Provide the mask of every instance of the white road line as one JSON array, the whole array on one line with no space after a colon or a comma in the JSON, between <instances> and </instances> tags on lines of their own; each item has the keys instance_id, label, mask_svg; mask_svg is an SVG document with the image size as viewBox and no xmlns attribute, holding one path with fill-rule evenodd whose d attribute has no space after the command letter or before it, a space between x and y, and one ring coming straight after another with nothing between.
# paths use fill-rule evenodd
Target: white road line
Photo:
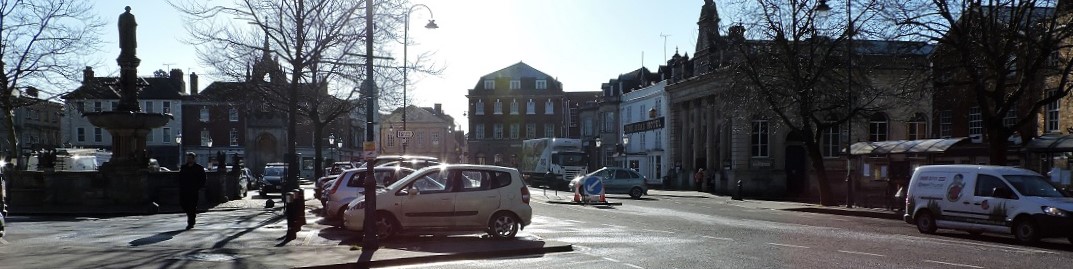
<instances>
[{"instance_id":1,"label":"white road line","mask_svg":"<svg viewBox=\"0 0 1073 269\"><path fill-rule=\"evenodd\" d=\"M868 255L881 257L885 257L885 255L870 253L862 252L848 251L842 250L838 250L838 252L851 254Z\"/></svg>"},{"instance_id":2,"label":"white road line","mask_svg":"<svg viewBox=\"0 0 1073 269\"><path fill-rule=\"evenodd\" d=\"M977 246L990 247L1022 252L1035 253L1054 254L1054 252L1032 249L990 244L962 241L951 240L936 238L925 238L928 240L941 241L935 243L952 245L959 244L972 245Z\"/></svg>"},{"instance_id":3,"label":"white road line","mask_svg":"<svg viewBox=\"0 0 1073 269\"><path fill-rule=\"evenodd\" d=\"M806 246L792 245L786 244L772 243L766 243L770 245L789 247L800 248L811 248Z\"/></svg>"},{"instance_id":4,"label":"white road line","mask_svg":"<svg viewBox=\"0 0 1073 269\"><path fill-rule=\"evenodd\" d=\"M938 261L928 260L923 260L926 262L936 263L941 264L954 266L965 267L981 269L985 267L983 267L970 265L965 264L951 263Z\"/></svg>"},{"instance_id":5,"label":"white road line","mask_svg":"<svg viewBox=\"0 0 1073 269\"><path fill-rule=\"evenodd\" d=\"M641 229L644 231L656 232L665 233L673 234L676 232L670 231L655 230L647 229Z\"/></svg>"},{"instance_id":6,"label":"white road line","mask_svg":"<svg viewBox=\"0 0 1073 269\"><path fill-rule=\"evenodd\" d=\"M719 237L706 236L702 236L702 237L715 240L733 241L735 241L735 240L731 238Z\"/></svg>"},{"instance_id":7,"label":"white road line","mask_svg":"<svg viewBox=\"0 0 1073 269\"><path fill-rule=\"evenodd\" d=\"M607 224L603 224L601 225L617 228L626 228L626 226L613 225Z\"/></svg>"},{"instance_id":8,"label":"white road line","mask_svg":"<svg viewBox=\"0 0 1073 269\"><path fill-rule=\"evenodd\" d=\"M605 257L601 257L605 260L617 263L620 263L620 261L615 259Z\"/></svg>"},{"instance_id":9,"label":"white road line","mask_svg":"<svg viewBox=\"0 0 1073 269\"><path fill-rule=\"evenodd\" d=\"M0 245L6 245L10 243L2 238L0 238Z\"/></svg>"},{"instance_id":10,"label":"white road line","mask_svg":"<svg viewBox=\"0 0 1073 269\"><path fill-rule=\"evenodd\" d=\"M625 265L630 267L639 269L643 269L643 267L627 263L624 263Z\"/></svg>"}]
</instances>

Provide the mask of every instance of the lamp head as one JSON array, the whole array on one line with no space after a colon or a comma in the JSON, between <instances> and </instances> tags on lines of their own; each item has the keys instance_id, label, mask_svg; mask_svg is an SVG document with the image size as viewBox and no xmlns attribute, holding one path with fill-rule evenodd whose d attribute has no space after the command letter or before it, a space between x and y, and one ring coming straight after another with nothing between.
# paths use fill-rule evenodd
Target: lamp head
<instances>
[{"instance_id":1,"label":"lamp head","mask_svg":"<svg viewBox=\"0 0 1073 269\"><path fill-rule=\"evenodd\" d=\"M820 0L815 8L815 10L819 16L824 17L830 14L831 9L829 5L827 5L826 0Z\"/></svg>"},{"instance_id":2,"label":"lamp head","mask_svg":"<svg viewBox=\"0 0 1073 269\"><path fill-rule=\"evenodd\" d=\"M429 22L425 27L425 28L430 29L435 29L439 28L437 24L436 25L435 20L429 20Z\"/></svg>"}]
</instances>

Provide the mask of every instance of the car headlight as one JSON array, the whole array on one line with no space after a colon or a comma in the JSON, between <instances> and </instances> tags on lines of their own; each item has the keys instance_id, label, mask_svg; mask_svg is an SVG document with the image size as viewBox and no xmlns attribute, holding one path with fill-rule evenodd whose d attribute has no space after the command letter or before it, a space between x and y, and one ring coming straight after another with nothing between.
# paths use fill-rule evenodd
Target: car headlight
<instances>
[{"instance_id":1,"label":"car headlight","mask_svg":"<svg viewBox=\"0 0 1073 269\"><path fill-rule=\"evenodd\" d=\"M1066 217L1070 215L1065 211L1061 209L1053 207L1045 206L1043 207L1042 208L1044 213L1050 216L1061 217Z\"/></svg>"},{"instance_id":2,"label":"car headlight","mask_svg":"<svg viewBox=\"0 0 1073 269\"><path fill-rule=\"evenodd\" d=\"M365 202L366 201L359 201L351 206L350 209L364 209L366 205Z\"/></svg>"}]
</instances>

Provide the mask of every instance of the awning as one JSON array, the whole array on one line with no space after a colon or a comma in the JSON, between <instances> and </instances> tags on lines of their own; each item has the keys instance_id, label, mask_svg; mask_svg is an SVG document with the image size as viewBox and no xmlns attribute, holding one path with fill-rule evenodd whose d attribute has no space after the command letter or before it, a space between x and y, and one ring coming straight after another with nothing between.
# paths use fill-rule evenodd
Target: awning
<instances>
[{"instance_id":1,"label":"awning","mask_svg":"<svg viewBox=\"0 0 1073 269\"><path fill-rule=\"evenodd\" d=\"M913 140L902 140L869 142L858 142L851 145L850 152L851 155L874 155L891 154L914 153L940 153L945 151L957 143L967 140L966 136L961 138L935 139Z\"/></svg>"},{"instance_id":2,"label":"awning","mask_svg":"<svg viewBox=\"0 0 1073 269\"><path fill-rule=\"evenodd\" d=\"M1027 151L1036 152L1073 152L1073 135L1043 135L1028 142L1025 148Z\"/></svg>"}]
</instances>

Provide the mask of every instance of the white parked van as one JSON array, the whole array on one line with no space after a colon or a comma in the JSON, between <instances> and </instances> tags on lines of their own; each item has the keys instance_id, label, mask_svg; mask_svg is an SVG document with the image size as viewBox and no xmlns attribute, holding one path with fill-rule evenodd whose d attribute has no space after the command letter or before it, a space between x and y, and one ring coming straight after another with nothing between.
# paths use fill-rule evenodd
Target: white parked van
<instances>
[{"instance_id":1,"label":"white parked van","mask_svg":"<svg viewBox=\"0 0 1073 269\"><path fill-rule=\"evenodd\" d=\"M1012 234L1020 241L1030 243L1045 237L1067 237L1073 244L1073 200L1040 175L1027 169L998 166L974 165L935 165L916 168L910 181L907 195L905 221L916 225L921 233L934 233L938 228L960 230L975 234L986 232L993 233Z\"/></svg>"}]
</instances>

